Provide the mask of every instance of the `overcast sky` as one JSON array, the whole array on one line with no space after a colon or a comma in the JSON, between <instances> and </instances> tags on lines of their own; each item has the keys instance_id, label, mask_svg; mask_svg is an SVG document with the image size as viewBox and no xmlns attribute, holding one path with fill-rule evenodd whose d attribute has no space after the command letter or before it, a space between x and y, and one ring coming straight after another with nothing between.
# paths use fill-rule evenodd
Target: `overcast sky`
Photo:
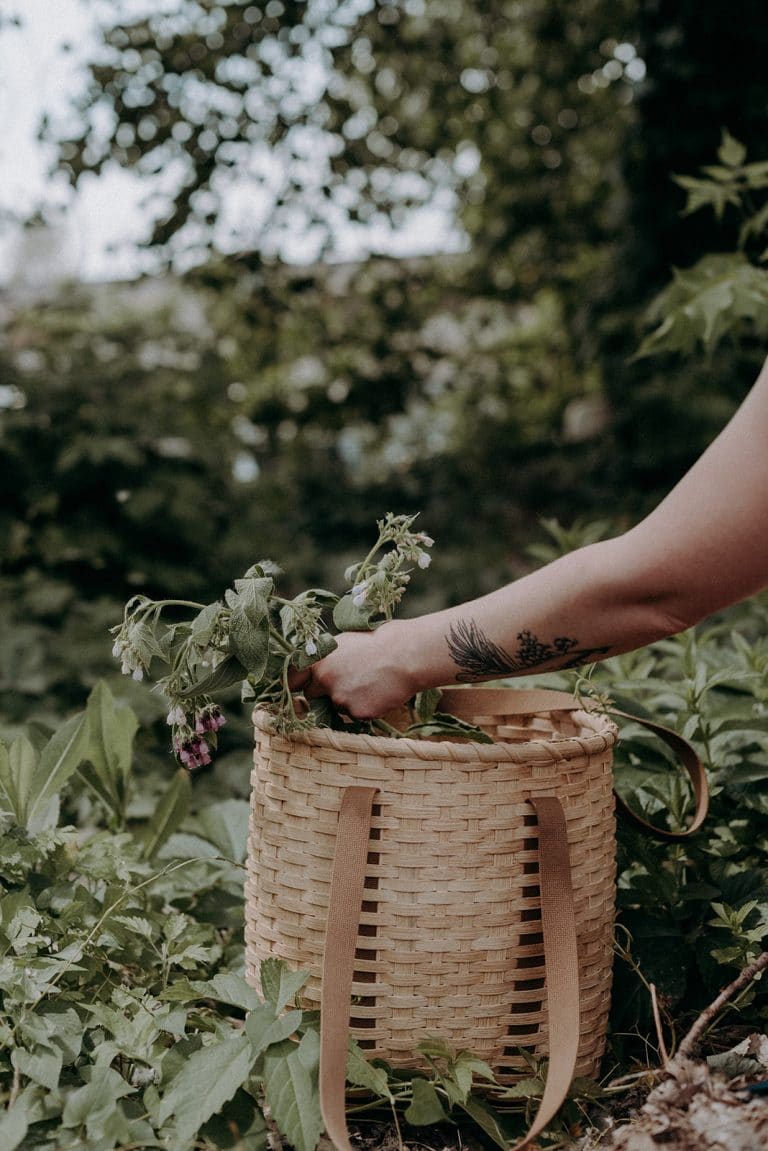
<instances>
[{"instance_id":1,"label":"overcast sky","mask_svg":"<svg viewBox=\"0 0 768 1151\"><path fill-rule=\"evenodd\" d=\"M28 216L44 203L61 228L62 246L59 256L64 270L91 278L132 275L139 271L142 263L133 243L143 232L144 221L138 207L142 192L138 181L130 175L116 170L99 179L90 178L75 197L62 177L49 176L54 151L37 140L39 124L46 111L59 114L83 83L82 62L94 40L92 28L96 5L76 0L0 0L0 14L4 19L17 14L23 22L19 29L5 23L0 28L0 161L0 212L18 217ZM0 280L7 279L18 259L18 230L4 223L0 235ZM121 244L124 250L118 255L109 253L110 244Z\"/></svg>"},{"instance_id":2,"label":"overcast sky","mask_svg":"<svg viewBox=\"0 0 768 1151\"><path fill-rule=\"evenodd\" d=\"M82 64L95 43L94 22L100 12L114 11L115 0L0 0L0 140L0 216L26 217L45 203L48 216L56 222L61 244L54 265L65 274L92 279L132 278L152 263L136 246L150 225L141 205L147 186L133 174L109 165L99 177L87 175L74 195L63 176L49 176L54 151L37 140L39 124L46 111L54 113L58 122L84 81ZM447 201L416 218L396 235L373 234L365 244L359 230L341 237L340 257L353 258L368 248L401 254L445 250L460 245L460 238L452 222L451 205ZM20 247L19 230L3 221L0 225L0 284L18 271ZM247 187L233 190L231 210L238 213L238 202L250 200L246 210L253 210ZM313 253L295 242L292 250L282 255L291 260L313 259ZM138 10L148 0L120 0L123 10ZM153 0L152 8L176 6L181 0ZM4 22L11 15L21 17L20 29Z\"/></svg>"}]
</instances>

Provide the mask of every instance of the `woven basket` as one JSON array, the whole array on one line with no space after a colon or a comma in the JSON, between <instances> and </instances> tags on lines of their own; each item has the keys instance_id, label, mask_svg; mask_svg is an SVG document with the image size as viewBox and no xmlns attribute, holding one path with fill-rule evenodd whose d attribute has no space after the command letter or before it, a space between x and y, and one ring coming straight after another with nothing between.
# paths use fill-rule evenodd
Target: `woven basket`
<instances>
[{"instance_id":1,"label":"woven basket","mask_svg":"<svg viewBox=\"0 0 768 1151\"><path fill-rule=\"evenodd\" d=\"M267 715L256 713L251 827L246 892L246 976L257 988L259 963L272 955L311 973L304 994L310 1005L320 1005L324 956L330 941L329 906L336 904L337 930L348 932L352 1008L347 1004L342 1053L346 1051L346 1023L365 1052L398 1065L414 1065L414 1047L427 1036L440 1036L457 1048L468 1048L491 1064L503 1084L530 1073L522 1052L540 1058L567 1044L574 1048L562 1076L596 1074L603 1051L610 998L615 869L612 755L618 729L605 715L588 713L562 693L462 688L446 690L440 707L480 726L497 741L491 744L364 736L320 729L288 738L272 732ZM334 857L345 851L340 815L346 799L366 792L372 817L359 834L359 894L331 896L332 880L341 885L352 864ZM559 871L547 881L557 906L543 925L543 816L555 820L553 856L560 851ZM549 932L549 951L572 968L558 975L558 1020L550 1020L547 1003L553 999L552 971L545 972L545 935ZM557 938L568 915L576 933L568 961ZM326 986L343 980L343 959L334 952ZM577 1040L553 1033L565 1012Z\"/></svg>"}]
</instances>

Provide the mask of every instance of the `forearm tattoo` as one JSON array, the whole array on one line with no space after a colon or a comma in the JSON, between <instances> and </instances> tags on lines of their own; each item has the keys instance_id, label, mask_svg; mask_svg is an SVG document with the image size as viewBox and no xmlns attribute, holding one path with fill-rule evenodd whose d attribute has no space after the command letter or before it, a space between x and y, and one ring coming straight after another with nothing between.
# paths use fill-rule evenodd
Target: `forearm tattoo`
<instances>
[{"instance_id":1,"label":"forearm tattoo","mask_svg":"<svg viewBox=\"0 0 768 1151\"><path fill-rule=\"evenodd\" d=\"M461 620L451 627L446 638L451 657L460 670L457 680L462 683L534 670L546 664L553 664L559 669L574 668L603 656L609 651L609 647L579 648L579 640L567 637L556 637L551 644L542 642L532 632L525 630L517 635L518 647L514 654L492 641L474 620Z\"/></svg>"}]
</instances>

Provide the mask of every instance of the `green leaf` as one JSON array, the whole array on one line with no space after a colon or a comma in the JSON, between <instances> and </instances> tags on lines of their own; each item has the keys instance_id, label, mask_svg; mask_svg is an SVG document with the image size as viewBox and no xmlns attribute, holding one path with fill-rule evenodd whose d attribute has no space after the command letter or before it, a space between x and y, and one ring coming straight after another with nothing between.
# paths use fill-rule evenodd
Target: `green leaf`
<instances>
[{"instance_id":1,"label":"green leaf","mask_svg":"<svg viewBox=\"0 0 768 1151\"><path fill-rule=\"evenodd\" d=\"M393 1100L386 1072L382 1067L375 1066L366 1059L361 1049L354 1040L350 1040L347 1064L346 1078L350 1084L367 1089L379 1097Z\"/></svg>"},{"instance_id":2,"label":"green leaf","mask_svg":"<svg viewBox=\"0 0 768 1151\"><path fill-rule=\"evenodd\" d=\"M264 1056L263 1075L266 1099L275 1122L280 1132L295 1151L314 1151L323 1130L323 1124L317 1091L316 1077L308 1071L301 1058L297 1044L286 1041L268 1048Z\"/></svg>"},{"instance_id":3,"label":"green leaf","mask_svg":"<svg viewBox=\"0 0 768 1151\"><path fill-rule=\"evenodd\" d=\"M250 805L246 800L229 799L208 807L204 807L197 818L204 835L228 858L241 863L246 857Z\"/></svg>"},{"instance_id":4,"label":"green leaf","mask_svg":"<svg viewBox=\"0 0 768 1151\"><path fill-rule=\"evenodd\" d=\"M150 859L162 847L179 826L188 812L191 798L191 780L186 770L180 769L175 774L172 782L163 795L152 817L147 825L144 841L144 857Z\"/></svg>"},{"instance_id":5,"label":"green leaf","mask_svg":"<svg viewBox=\"0 0 768 1151\"><path fill-rule=\"evenodd\" d=\"M34 775L32 796L27 818L30 828L43 817L45 808L79 767L87 753L89 734L86 713L80 713L70 719L54 733L42 750Z\"/></svg>"},{"instance_id":6,"label":"green leaf","mask_svg":"<svg viewBox=\"0 0 768 1151\"><path fill-rule=\"evenodd\" d=\"M428 723L433 719L442 695L442 691L438 688L431 688L417 694L414 700L414 711L418 721L421 723Z\"/></svg>"},{"instance_id":7,"label":"green leaf","mask_svg":"<svg viewBox=\"0 0 768 1151\"><path fill-rule=\"evenodd\" d=\"M12 744L9 751L0 743L0 795L5 810L12 814L17 824L22 827L26 827L28 805L31 801L32 785L38 761L38 756L33 745L24 735L19 735Z\"/></svg>"},{"instance_id":8,"label":"green leaf","mask_svg":"<svg viewBox=\"0 0 768 1151\"><path fill-rule=\"evenodd\" d=\"M87 735L87 746L85 754L89 767L81 768L81 774L101 798L115 818L120 822L123 818L127 784L131 769L134 737L138 726L137 716L130 708L118 706L107 684L101 680L89 695L86 711Z\"/></svg>"},{"instance_id":9,"label":"green leaf","mask_svg":"<svg viewBox=\"0 0 768 1151\"><path fill-rule=\"evenodd\" d=\"M351 631L372 630L370 610L363 607L359 607L354 604L352 595L348 593L342 597L334 607L333 612L333 620L336 627L339 631Z\"/></svg>"},{"instance_id":10,"label":"green leaf","mask_svg":"<svg viewBox=\"0 0 768 1151\"><path fill-rule=\"evenodd\" d=\"M492 738L480 728L449 714L436 712L432 721L412 724L402 734L406 736L415 736L423 738L431 736L448 737L454 739L466 739L478 743L489 744L494 742Z\"/></svg>"},{"instance_id":11,"label":"green leaf","mask_svg":"<svg viewBox=\"0 0 768 1151\"><path fill-rule=\"evenodd\" d=\"M174 1117L177 1138L181 1142L192 1138L203 1124L219 1111L223 1106L247 1080L253 1060L250 1043L244 1033L236 1032L223 1040L201 1048L189 1056L163 1096L158 1109L158 1120L163 1123Z\"/></svg>"},{"instance_id":12,"label":"green leaf","mask_svg":"<svg viewBox=\"0 0 768 1151\"><path fill-rule=\"evenodd\" d=\"M51 1091L57 1091L63 1063L63 1059L61 1051L43 1047L37 1047L32 1052L18 1047L11 1052L11 1061L14 1068L29 1079Z\"/></svg>"},{"instance_id":13,"label":"green leaf","mask_svg":"<svg viewBox=\"0 0 768 1151\"><path fill-rule=\"evenodd\" d=\"M297 993L304 985L308 978L308 971L292 971L284 961L271 957L261 962L259 971L262 991L264 998L273 1005L276 1013L280 1012L289 1002L293 1002Z\"/></svg>"},{"instance_id":14,"label":"green leaf","mask_svg":"<svg viewBox=\"0 0 768 1151\"><path fill-rule=\"evenodd\" d=\"M223 609L221 602L217 601L205 606L191 622L189 637L198 647L205 648L209 643L216 629L218 621Z\"/></svg>"},{"instance_id":15,"label":"green leaf","mask_svg":"<svg viewBox=\"0 0 768 1151\"><path fill-rule=\"evenodd\" d=\"M649 314L652 321L662 318L658 327L643 341L636 358L662 351L691 352L700 341L710 351L725 334L746 321L761 322L768 305L768 273L748 262L743 252L708 254L690 268L683 271L675 270L673 283L657 298Z\"/></svg>"},{"instance_id":16,"label":"green leaf","mask_svg":"<svg viewBox=\"0 0 768 1151\"><path fill-rule=\"evenodd\" d=\"M724 184L718 181L706 180L685 176L676 176L674 181L687 192L687 203L682 215L690 215L706 207L711 207L718 220L722 219L726 208L729 204L735 207L739 207L741 203L740 195L732 186Z\"/></svg>"},{"instance_id":17,"label":"green leaf","mask_svg":"<svg viewBox=\"0 0 768 1151\"><path fill-rule=\"evenodd\" d=\"M251 1043L254 1058L258 1057L272 1045L288 1039L295 1033L302 1021L302 1011L293 1011L277 1018L273 1005L265 1002L251 1012L246 1021L246 1033Z\"/></svg>"},{"instance_id":18,"label":"green leaf","mask_svg":"<svg viewBox=\"0 0 768 1151\"><path fill-rule=\"evenodd\" d=\"M489 1104L475 1096L470 1095L459 1106L495 1144L506 1151L509 1145L509 1141L501 1125L500 1118Z\"/></svg>"},{"instance_id":19,"label":"green leaf","mask_svg":"<svg viewBox=\"0 0 768 1151\"><path fill-rule=\"evenodd\" d=\"M90 1135L98 1137L102 1135L105 1123L116 1111L116 1105L119 1099L133 1093L134 1089L111 1067L100 1065L93 1065L82 1070L83 1077L87 1079L86 1084L67 1097L62 1117L62 1125L67 1128L76 1128L85 1125Z\"/></svg>"},{"instance_id":20,"label":"green leaf","mask_svg":"<svg viewBox=\"0 0 768 1151\"><path fill-rule=\"evenodd\" d=\"M274 580L269 577L249 577L235 580L235 587L236 597L231 604L235 609L243 612L254 625L258 624L269 612L269 601L274 589Z\"/></svg>"},{"instance_id":21,"label":"green leaf","mask_svg":"<svg viewBox=\"0 0 768 1151\"><path fill-rule=\"evenodd\" d=\"M200 1138L220 1151L267 1151L270 1141L270 1133L265 1119L251 1095L247 1091L240 1089L235 1095L232 1100L225 1104L220 1113L204 1124L200 1132Z\"/></svg>"},{"instance_id":22,"label":"green leaf","mask_svg":"<svg viewBox=\"0 0 768 1151\"><path fill-rule=\"evenodd\" d=\"M13 1106L0 1113L0 1145L4 1151L16 1151L26 1137L28 1126L27 1111L20 1098Z\"/></svg>"},{"instance_id":23,"label":"green leaf","mask_svg":"<svg viewBox=\"0 0 768 1151\"><path fill-rule=\"evenodd\" d=\"M256 623L252 622L246 612L236 608L232 613L230 623L230 646L232 653L245 670L257 680L262 679L269 656L269 621L265 616Z\"/></svg>"},{"instance_id":24,"label":"green leaf","mask_svg":"<svg viewBox=\"0 0 768 1151\"><path fill-rule=\"evenodd\" d=\"M320 634L317 638L316 643L317 650L313 655L308 655L304 649L300 648L294 652L291 661L292 666L300 669L304 669L323 659L338 647L336 639L328 632Z\"/></svg>"},{"instance_id":25,"label":"green leaf","mask_svg":"<svg viewBox=\"0 0 768 1151\"><path fill-rule=\"evenodd\" d=\"M221 661L214 669L205 672L183 689L176 689L177 696L182 700L204 695L214 694L242 681L247 675L246 670L236 657L228 656Z\"/></svg>"},{"instance_id":26,"label":"green leaf","mask_svg":"<svg viewBox=\"0 0 768 1151\"><path fill-rule=\"evenodd\" d=\"M722 135L722 140L717 154L720 161L724 164L731 168L736 168L742 166L746 158L747 151L746 147L733 137L727 130L723 130Z\"/></svg>"},{"instance_id":27,"label":"green leaf","mask_svg":"<svg viewBox=\"0 0 768 1151\"><path fill-rule=\"evenodd\" d=\"M209 981L201 981L192 983L188 985L192 994L188 997L201 997L214 999L220 1002L240 1008L246 1011L258 1010L261 1006L261 1001L257 993L241 976L234 972L219 972Z\"/></svg>"},{"instance_id":28,"label":"green leaf","mask_svg":"<svg viewBox=\"0 0 768 1151\"><path fill-rule=\"evenodd\" d=\"M411 1103L404 1113L404 1117L407 1122L415 1126L425 1126L446 1121L447 1116L434 1086L425 1079L413 1078L412 1083L413 1098Z\"/></svg>"}]
</instances>

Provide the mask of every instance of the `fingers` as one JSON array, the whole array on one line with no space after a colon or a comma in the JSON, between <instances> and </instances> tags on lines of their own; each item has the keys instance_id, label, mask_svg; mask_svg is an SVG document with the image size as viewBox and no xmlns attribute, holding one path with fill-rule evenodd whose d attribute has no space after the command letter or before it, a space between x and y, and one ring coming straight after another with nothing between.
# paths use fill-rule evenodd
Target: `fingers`
<instances>
[{"instance_id":1,"label":"fingers","mask_svg":"<svg viewBox=\"0 0 768 1151\"><path fill-rule=\"evenodd\" d=\"M306 692L307 685L311 683L311 675L312 669L310 667L303 669L291 669L288 674L288 680L289 686L292 692Z\"/></svg>"}]
</instances>

